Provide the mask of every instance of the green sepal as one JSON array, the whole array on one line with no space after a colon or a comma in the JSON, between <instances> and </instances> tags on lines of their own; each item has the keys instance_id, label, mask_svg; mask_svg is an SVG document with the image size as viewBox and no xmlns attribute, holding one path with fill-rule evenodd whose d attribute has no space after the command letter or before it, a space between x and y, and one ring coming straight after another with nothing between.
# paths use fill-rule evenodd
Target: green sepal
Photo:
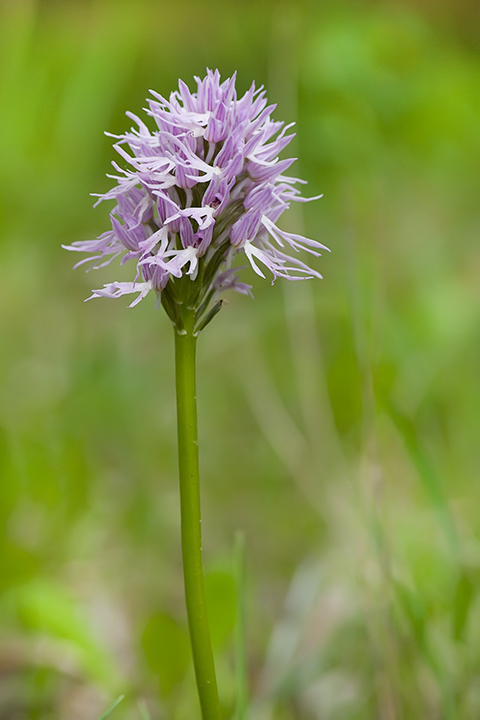
<instances>
[{"instance_id":1,"label":"green sepal","mask_svg":"<svg viewBox=\"0 0 480 720\"><path fill-rule=\"evenodd\" d=\"M176 302L174 296L173 298L172 290L169 286L170 284L170 280L166 287L161 291L160 295L161 303L165 310L172 323L178 327L183 326L180 315L178 311Z\"/></svg>"},{"instance_id":2,"label":"green sepal","mask_svg":"<svg viewBox=\"0 0 480 720\"><path fill-rule=\"evenodd\" d=\"M221 298L212 308L204 318L195 328L194 332L197 334L201 332L209 323L213 318L220 310L224 301Z\"/></svg>"},{"instance_id":3,"label":"green sepal","mask_svg":"<svg viewBox=\"0 0 480 720\"><path fill-rule=\"evenodd\" d=\"M203 301L199 307L197 313L197 317L200 318L203 316L207 309L209 304L211 301L215 293L215 289L211 288L209 292L206 295Z\"/></svg>"}]
</instances>

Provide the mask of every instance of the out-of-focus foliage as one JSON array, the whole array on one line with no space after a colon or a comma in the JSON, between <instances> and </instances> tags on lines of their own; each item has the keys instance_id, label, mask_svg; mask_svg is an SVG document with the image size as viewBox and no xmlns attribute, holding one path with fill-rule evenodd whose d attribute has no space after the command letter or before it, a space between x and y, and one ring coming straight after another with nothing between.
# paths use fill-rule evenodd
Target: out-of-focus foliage
<instances>
[{"instance_id":1,"label":"out-of-focus foliage","mask_svg":"<svg viewBox=\"0 0 480 720\"><path fill-rule=\"evenodd\" d=\"M325 198L285 215L285 223L331 246L332 254L317 260L325 281L268 285L251 276L256 300L234 296L200 339L198 371L204 543L211 620L225 718L235 709L233 630L236 606L233 553L234 532L241 528L247 537L247 626L252 720L472 719L480 716L480 527L478 475L480 464L479 160L480 63L475 26L479 10L462 2L429 9L428 3L201 2L5 0L0 6L0 339L0 607L0 719L97 718L120 692L128 696L113 712L113 718L192 718L198 713L186 632L180 557L171 330L166 317L147 300L131 311L120 301L82 302L92 288L124 276L116 266L89 274L71 270L72 258L59 244L94 237L107 228L108 207L92 210L89 193L106 191L113 150L103 131L120 132L130 125L124 110L139 112L150 87L166 93L212 66L227 76L237 69L239 90L264 82L281 119L297 120L296 152L312 195L324 192Z\"/></svg>"}]
</instances>

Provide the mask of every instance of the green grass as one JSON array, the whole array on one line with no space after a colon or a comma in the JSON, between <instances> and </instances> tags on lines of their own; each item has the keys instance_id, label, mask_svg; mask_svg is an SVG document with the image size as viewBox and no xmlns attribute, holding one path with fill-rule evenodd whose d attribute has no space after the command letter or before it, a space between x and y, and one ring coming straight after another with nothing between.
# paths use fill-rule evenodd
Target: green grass
<instances>
[{"instance_id":1,"label":"green grass","mask_svg":"<svg viewBox=\"0 0 480 720\"><path fill-rule=\"evenodd\" d=\"M217 65L225 77L237 69L239 90L264 81L279 118L297 119L298 174L309 179L308 192L326 197L284 216L284 227L302 229L333 249L317 261L325 281L269 285L250 274L256 300L233 296L198 341L198 387L204 543L219 686L226 717L233 717L237 706L236 661L245 651L235 626L235 606L245 608L250 720L390 720L436 718L472 720L480 715L479 514L480 361L478 207L480 60L474 41L474 12L461 4L446 6L438 17L394 4L303 3L168 3L94 0L90 3L26 2L0 5L0 273L0 512L3 530L0 543L0 716L44 720L97 718L119 693L127 695L111 716L120 720L197 718L198 708L188 651L180 559L172 332L167 319L148 299L132 311L120 300L82 303L92 287L128 276L128 269L109 268L86 275L59 246L104 232L109 207L92 210L89 193L107 190L111 143L102 131L120 132L130 124L124 110L140 113L150 87L167 94L178 82ZM235 532L245 534L245 595L234 600L239 571Z\"/></svg>"}]
</instances>

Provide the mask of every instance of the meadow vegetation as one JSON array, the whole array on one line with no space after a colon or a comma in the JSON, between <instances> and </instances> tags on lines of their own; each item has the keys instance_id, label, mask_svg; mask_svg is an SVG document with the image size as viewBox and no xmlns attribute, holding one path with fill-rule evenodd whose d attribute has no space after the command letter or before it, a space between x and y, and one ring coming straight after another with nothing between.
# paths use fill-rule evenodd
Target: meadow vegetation
<instances>
[{"instance_id":1,"label":"meadow vegetation","mask_svg":"<svg viewBox=\"0 0 480 720\"><path fill-rule=\"evenodd\" d=\"M0 720L96 719L118 694L127 694L111 718L185 720L198 714L184 610L179 534L172 330L164 312L155 312L153 297L129 311L126 299L81 301L104 282L131 278L109 267L86 275L59 245L95 237L106 229L109 207L92 208L91 192L106 192L113 151L104 130L119 134L132 125L124 110L140 114L150 87L163 94L216 66L225 78L237 70L239 92L263 82L282 119L297 122L292 174L309 179L305 195L325 194L323 200L286 212L280 225L324 242L333 251L314 261L324 281L265 283L246 269L256 299L233 295L198 342L198 384L204 544L208 596L222 704L227 719L235 708L234 626L237 615L235 532L246 537L245 607L251 720L473 720L480 716L480 323L479 164L480 60L473 7L461 2L430 11L427 3L274 1L165 3L152 0L25 0L0 4L0 295Z\"/></svg>"}]
</instances>

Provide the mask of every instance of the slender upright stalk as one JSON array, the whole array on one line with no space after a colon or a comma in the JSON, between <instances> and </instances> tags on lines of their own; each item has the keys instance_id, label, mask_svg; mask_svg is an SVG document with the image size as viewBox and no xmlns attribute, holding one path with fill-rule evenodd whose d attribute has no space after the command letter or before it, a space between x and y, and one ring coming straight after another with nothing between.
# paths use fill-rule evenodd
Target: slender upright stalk
<instances>
[{"instance_id":1,"label":"slender upright stalk","mask_svg":"<svg viewBox=\"0 0 480 720\"><path fill-rule=\"evenodd\" d=\"M246 612L245 606L246 602L245 573L245 537L243 533L237 532L235 538L235 575L237 590L237 616L235 630L235 663L237 692L236 705L234 720L245 720L248 713L248 688L247 667L246 644L246 624L245 620Z\"/></svg>"},{"instance_id":2,"label":"slender upright stalk","mask_svg":"<svg viewBox=\"0 0 480 720\"><path fill-rule=\"evenodd\" d=\"M181 535L186 602L189 628L195 673L203 720L221 720L221 714L206 609L202 560L199 473L197 433L197 419L195 365L196 337L193 333L194 318L193 314L184 318L185 329L181 332L175 327L175 363L180 489L181 517Z\"/></svg>"}]
</instances>

